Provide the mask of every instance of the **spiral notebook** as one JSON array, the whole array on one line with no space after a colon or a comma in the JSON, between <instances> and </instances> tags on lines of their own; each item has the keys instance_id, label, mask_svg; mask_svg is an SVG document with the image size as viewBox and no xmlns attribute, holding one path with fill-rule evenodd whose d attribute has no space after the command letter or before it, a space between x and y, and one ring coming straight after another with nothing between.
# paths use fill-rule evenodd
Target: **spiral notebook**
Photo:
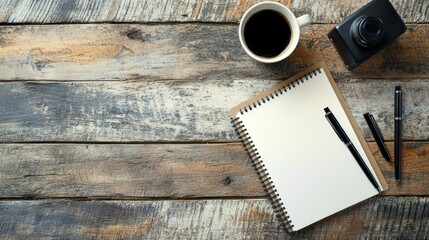
<instances>
[{"instance_id":1,"label":"spiral notebook","mask_svg":"<svg viewBox=\"0 0 429 240\"><path fill-rule=\"evenodd\" d=\"M231 109L232 122L251 159L270 198L274 209L283 226L289 231L296 231L337 212L378 194L378 192L368 179L346 146L338 137L326 119L324 108L329 107L355 146L384 192L388 186L364 138L351 114L332 77L324 64L319 64L269 89Z\"/></svg>"}]
</instances>

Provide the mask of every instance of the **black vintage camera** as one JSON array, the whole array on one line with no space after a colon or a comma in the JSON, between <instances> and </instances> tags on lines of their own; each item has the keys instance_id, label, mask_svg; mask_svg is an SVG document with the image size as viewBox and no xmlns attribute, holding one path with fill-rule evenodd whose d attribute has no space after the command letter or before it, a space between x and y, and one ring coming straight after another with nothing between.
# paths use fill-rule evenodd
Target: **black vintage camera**
<instances>
[{"instance_id":1,"label":"black vintage camera","mask_svg":"<svg viewBox=\"0 0 429 240\"><path fill-rule=\"evenodd\" d=\"M406 27L403 21L392 5L388 0L374 0L372 1L337 25L333 30L329 32L328 36L335 46L346 65L349 70L354 68L390 44L394 40L406 31Z\"/></svg>"}]
</instances>

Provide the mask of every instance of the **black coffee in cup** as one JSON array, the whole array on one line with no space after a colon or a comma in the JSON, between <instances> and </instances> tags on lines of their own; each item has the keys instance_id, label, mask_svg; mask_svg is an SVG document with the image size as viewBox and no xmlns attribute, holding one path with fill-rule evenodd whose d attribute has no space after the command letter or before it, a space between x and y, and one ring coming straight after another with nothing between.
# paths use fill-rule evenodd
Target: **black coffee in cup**
<instances>
[{"instance_id":1,"label":"black coffee in cup","mask_svg":"<svg viewBox=\"0 0 429 240\"><path fill-rule=\"evenodd\" d=\"M276 57L286 49L291 39L291 29L288 22L282 14L274 10L263 10L252 15L247 22L244 29L244 39L248 48L256 55L268 58Z\"/></svg>"}]
</instances>

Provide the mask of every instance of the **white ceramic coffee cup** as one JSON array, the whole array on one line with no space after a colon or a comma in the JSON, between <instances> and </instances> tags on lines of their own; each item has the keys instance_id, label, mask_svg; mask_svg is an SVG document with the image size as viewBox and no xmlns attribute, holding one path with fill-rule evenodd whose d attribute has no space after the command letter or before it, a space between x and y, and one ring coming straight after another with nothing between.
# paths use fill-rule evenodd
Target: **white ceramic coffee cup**
<instances>
[{"instance_id":1,"label":"white ceramic coffee cup","mask_svg":"<svg viewBox=\"0 0 429 240\"><path fill-rule=\"evenodd\" d=\"M283 5L279 3L275 2L262 2L257 4L256 4L247 10L240 20L239 31L239 36L240 42L242 46L248 55L254 59L260 62L267 63L271 63L278 62L286 58L294 51L297 46L300 36L300 28L310 25L311 21L310 16L306 14L297 18L291 11L290 9ZM290 41L288 45L281 53L276 56L272 57L267 57L259 56L253 53L248 47L245 40L244 35L244 30L247 23L251 16L259 12L266 10L271 10L275 11L279 13L285 18L288 23L291 30L291 37ZM268 24L267 27L271 27Z\"/></svg>"}]
</instances>

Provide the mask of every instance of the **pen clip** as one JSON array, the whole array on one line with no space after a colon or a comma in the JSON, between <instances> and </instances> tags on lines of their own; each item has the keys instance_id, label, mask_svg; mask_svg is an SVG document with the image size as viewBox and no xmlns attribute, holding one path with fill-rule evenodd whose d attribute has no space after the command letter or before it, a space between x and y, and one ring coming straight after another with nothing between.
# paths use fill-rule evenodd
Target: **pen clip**
<instances>
[{"instance_id":1,"label":"pen clip","mask_svg":"<svg viewBox=\"0 0 429 240\"><path fill-rule=\"evenodd\" d=\"M368 112L363 115L365 119L378 146L380 150L383 157L388 161L392 160L385 144L384 143L384 139L381 131L378 126L378 125L373 116L373 115Z\"/></svg>"},{"instance_id":2,"label":"pen clip","mask_svg":"<svg viewBox=\"0 0 429 240\"><path fill-rule=\"evenodd\" d=\"M372 125L376 131L380 138L381 141L383 139L382 134L378 126L378 125L375 120L373 116L374 115L368 114L371 122L372 124Z\"/></svg>"},{"instance_id":3,"label":"pen clip","mask_svg":"<svg viewBox=\"0 0 429 240\"><path fill-rule=\"evenodd\" d=\"M337 130L334 126L332 122L330 120L328 116L328 114L333 114L330 112L325 114L325 118L326 118L329 124L330 124L334 131L342 142L345 142L343 138L341 136Z\"/></svg>"}]
</instances>

